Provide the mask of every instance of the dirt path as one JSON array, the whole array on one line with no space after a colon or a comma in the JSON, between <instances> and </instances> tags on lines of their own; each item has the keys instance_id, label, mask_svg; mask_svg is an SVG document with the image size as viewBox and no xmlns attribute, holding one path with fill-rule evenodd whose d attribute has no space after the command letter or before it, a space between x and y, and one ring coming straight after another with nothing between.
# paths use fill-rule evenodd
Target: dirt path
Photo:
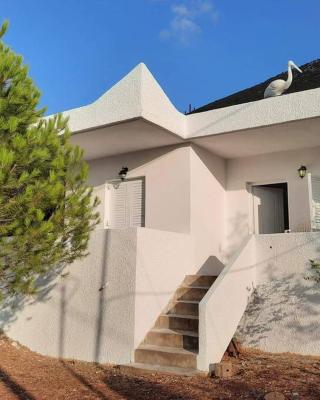
<instances>
[{"instance_id":1,"label":"dirt path","mask_svg":"<svg viewBox=\"0 0 320 400\"><path fill-rule=\"evenodd\" d=\"M115 366L99 366L88 363L59 360L41 356L1 337L0 342L0 400L18 400L22 399L37 400L84 399L131 400L186 400L263 399L264 395L271 391L278 391L284 394L286 399L320 400L320 358L305 357L294 355L273 355L250 351L233 361L239 368L238 374L232 378L227 380L203 377L183 377L160 374L143 373L136 371L119 369Z\"/></svg>"}]
</instances>

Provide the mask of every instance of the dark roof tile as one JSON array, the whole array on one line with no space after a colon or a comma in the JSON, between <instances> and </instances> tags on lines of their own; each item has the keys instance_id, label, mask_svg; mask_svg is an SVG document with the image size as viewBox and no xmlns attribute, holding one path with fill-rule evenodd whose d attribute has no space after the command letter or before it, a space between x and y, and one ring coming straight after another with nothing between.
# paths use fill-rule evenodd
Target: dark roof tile
<instances>
[{"instance_id":1,"label":"dark roof tile","mask_svg":"<svg viewBox=\"0 0 320 400\"><path fill-rule=\"evenodd\" d=\"M197 113L211 110L259 100L264 99L264 91L270 82L276 79L287 79L287 71L286 71L263 82L250 88L243 90L193 110L191 113ZM319 59L300 66L303 72L302 74L294 70L293 69L294 77L293 82L289 89L285 93L285 94L312 89L320 87L320 59Z\"/></svg>"}]
</instances>

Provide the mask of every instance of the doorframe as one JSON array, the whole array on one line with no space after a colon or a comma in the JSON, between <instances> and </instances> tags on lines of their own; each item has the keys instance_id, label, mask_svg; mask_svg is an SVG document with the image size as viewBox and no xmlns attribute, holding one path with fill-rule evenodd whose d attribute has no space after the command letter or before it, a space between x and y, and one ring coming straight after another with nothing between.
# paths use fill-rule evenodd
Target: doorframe
<instances>
[{"instance_id":1,"label":"doorframe","mask_svg":"<svg viewBox=\"0 0 320 400\"><path fill-rule=\"evenodd\" d=\"M310 223L310 230L313 231L314 231L313 226L313 221L314 217L313 214L313 210L312 191L312 175L309 171L307 174L308 196L309 202Z\"/></svg>"},{"instance_id":2,"label":"doorframe","mask_svg":"<svg viewBox=\"0 0 320 400\"><path fill-rule=\"evenodd\" d=\"M251 235L258 234L260 233L255 232L255 221L254 200L253 187L258 186L270 185L275 184L279 184L283 183L287 184L288 200L288 214L289 212L289 182L285 179L273 179L271 180L267 180L252 182L247 182L246 185L246 189L249 194L249 205L248 203L249 211L249 234ZM290 226L290 215L289 217L289 228Z\"/></svg>"},{"instance_id":3,"label":"doorframe","mask_svg":"<svg viewBox=\"0 0 320 400\"><path fill-rule=\"evenodd\" d=\"M314 227L314 215L313 200L312 181L312 176L313 176L319 179L320 175L316 175L309 172L308 171L307 176L308 193L309 201L310 221L310 231L313 232L319 232L320 230Z\"/></svg>"}]
</instances>

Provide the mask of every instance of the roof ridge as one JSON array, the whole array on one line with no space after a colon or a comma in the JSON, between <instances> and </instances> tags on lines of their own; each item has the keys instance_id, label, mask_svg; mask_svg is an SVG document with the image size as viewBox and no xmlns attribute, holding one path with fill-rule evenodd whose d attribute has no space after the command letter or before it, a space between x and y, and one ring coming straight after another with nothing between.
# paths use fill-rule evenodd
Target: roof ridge
<instances>
[{"instance_id":1,"label":"roof ridge","mask_svg":"<svg viewBox=\"0 0 320 400\"><path fill-rule=\"evenodd\" d=\"M265 89L272 80L279 79L286 79L287 70L282 72L264 81L250 87L241 90L197 108L190 113L190 114L202 112L225 107L261 100L264 98L263 94ZM320 87L320 59L316 59L300 66L304 73L295 75L295 77L291 86L285 94L303 91L313 89Z\"/></svg>"}]
</instances>

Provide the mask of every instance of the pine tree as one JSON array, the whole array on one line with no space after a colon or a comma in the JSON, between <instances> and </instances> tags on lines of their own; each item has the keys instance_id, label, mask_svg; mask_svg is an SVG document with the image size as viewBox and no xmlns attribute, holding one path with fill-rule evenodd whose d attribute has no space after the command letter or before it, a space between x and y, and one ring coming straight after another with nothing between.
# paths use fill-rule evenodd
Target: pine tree
<instances>
[{"instance_id":1,"label":"pine tree","mask_svg":"<svg viewBox=\"0 0 320 400\"><path fill-rule=\"evenodd\" d=\"M36 280L47 273L86 255L90 232L98 221L98 216L94 209L99 200L92 198L92 190L87 184L88 167L83 158L83 151L78 147L72 145L70 141L71 133L68 128L67 119L59 115L49 118L44 117L45 109L38 109L40 93L28 75L28 68L23 63L22 57L14 53L2 40L9 25L6 21L0 29L0 297L7 297L18 294L32 294L36 292Z\"/></svg>"}]
</instances>

